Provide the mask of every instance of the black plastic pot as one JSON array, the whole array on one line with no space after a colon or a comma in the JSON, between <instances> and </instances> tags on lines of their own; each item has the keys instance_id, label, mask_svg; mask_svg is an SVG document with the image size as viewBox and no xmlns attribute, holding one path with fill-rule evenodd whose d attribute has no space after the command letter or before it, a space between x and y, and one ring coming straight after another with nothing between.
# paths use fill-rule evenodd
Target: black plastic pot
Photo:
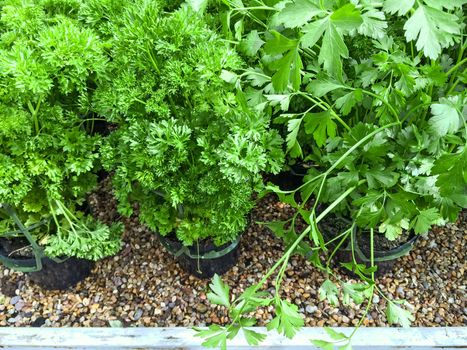
<instances>
[{"instance_id":1,"label":"black plastic pot","mask_svg":"<svg viewBox=\"0 0 467 350\"><path fill-rule=\"evenodd\" d=\"M289 170L285 170L276 175L271 175L267 180L280 187L281 190L289 191L294 190L302 185L304 176L307 174L307 168L300 164L289 166Z\"/></svg>"},{"instance_id":2,"label":"black plastic pot","mask_svg":"<svg viewBox=\"0 0 467 350\"><path fill-rule=\"evenodd\" d=\"M412 249L419 236L412 233L406 242L392 249L385 250L374 248L374 264L377 268L375 275L380 276L384 275L392 271L396 262L399 258L408 254ZM370 255L371 257L370 238L370 234L366 232L362 232L355 229L352 234L354 238L354 253L357 263L366 265L367 267L371 267ZM350 242L346 247L338 250L335 257L338 263L348 263L352 262L352 250ZM354 277L355 273L343 268L346 273Z\"/></svg>"},{"instance_id":3,"label":"black plastic pot","mask_svg":"<svg viewBox=\"0 0 467 350\"><path fill-rule=\"evenodd\" d=\"M42 288L48 290L63 290L75 285L89 276L94 265L94 262L88 260L71 257L62 259L53 259L40 255L26 257L11 256L19 248L28 246L28 243L20 239L9 240L2 238L0 241L0 262L11 269L25 272L29 276L32 281Z\"/></svg>"},{"instance_id":4,"label":"black plastic pot","mask_svg":"<svg viewBox=\"0 0 467 350\"><path fill-rule=\"evenodd\" d=\"M233 242L218 247L209 241L200 242L196 245L186 247L173 235L163 236L159 235L160 241L167 251L174 255L181 268L187 272L201 279L208 279L212 277L216 274L221 275L227 272L233 266L237 263L239 256L239 248L240 236Z\"/></svg>"}]
</instances>

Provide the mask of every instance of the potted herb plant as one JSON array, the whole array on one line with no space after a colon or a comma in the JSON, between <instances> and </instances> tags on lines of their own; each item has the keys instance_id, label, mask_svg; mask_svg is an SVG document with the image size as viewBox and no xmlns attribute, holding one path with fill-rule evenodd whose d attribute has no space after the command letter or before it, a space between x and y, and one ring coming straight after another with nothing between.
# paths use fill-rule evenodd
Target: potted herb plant
<instances>
[{"instance_id":1,"label":"potted herb plant","mask_svg":"<svg viewBox=\"0 0 467 350\"><path fill-rule=\"evenodd\" d=\"M82 211L86 194L96 186L95 169L101 137L91 135L86 128L88 120L92 118L90 107L92 92L98 82L104 78L108 60L98 36L91 30L87 29L77 18L78 8L65 6L59 1L38 1L32 2L2 1L0 15L0 161L0 261L12 269L29 272L32 280L49 289L62 289L74 284L89 274L94 261L116 253L120 248L120 238L118 226L109 227L95 221Z\"/></svg>"},{"instance_id":2,"label":"potted herb plant","mask_svg":"<svg viewBox=\"0 0 467 350\"><path fill-rule=\"evenodd\" d=\"M107 116L119 126L110 136L101 152L105 167L113 172L113 184L119 210L123 215L132 215L136 206L140 221L159 235L161 241L187 271L199 277L211 277L215 272L223 273L235 262L240 236L248 222L248 214L254 205L253 195L262 185L261 172L279 172L282 162L281 139L276 132L268 130L269 119L266 115L254 113L248 109L243 93L235 94L224 80L231 77L225 70L237 70L243 63L233 49L209 28L202 16L186 4L176 11L162 11L162 5L156 2L134 1L125 8L113 28L111 78L109 83L101 85L96 93L96 104L99 114Z\"/></svg>"},{"instance_id":3,"label":"potted herb plant","mask_svg":"<svg viewBox=\"0 0 467 350\"><path fill-rule=\"evenodd\" d=\"M302 185L294 191L284 191L275 186L269 187L284 201L296 208L296 215L287 222L269 224L288 245L285 255L265 274L262 280L232 301L228 289L217 276L213 281L211 301L228 307L233 322L225 327L213 326L208 330L199 330L199 336L206 338L205 346L224 346L242 328L249 344L258 344L265 336L250 331L245 324L254 325L247 315L259 306L275 305L276 316L267 326L291 338L303 324L297 307L280 297L280 287L291 254L302 253L329 276L319 290L320 300L327 299L332 305L368 302L367 313L374 293L381 294L387 301L386 315L389 322L409 326L413 316L403 306L404 300L390 300L375 284L375 272L382 269L387 260L407 252L413 242L412 235L428 232L433 225L455 220L460 210L467 207L466 148L466 70L463 2L429 1L373 1L253 0L240 2L226 1L218 9L224 13L223 28L231 38L240 41L238 49L248 57L251 66L238 75L252 108L265 112L272 107L276 123L285 127L288 156L313 163ZM349 225L332 236L320 232L320 225L329 215L344 214ZM337 260L361 277L362 283L349 283L340 279L330 266L332 258L343 251ZM386 243L394 242L399 251L377 257L379 241ZM328 330L331 336L341 348L350 348L350 337ZM276 292L273 297L259 290L276 273ZM296 223L300 217L308 225L298 232ZM315 345L331 349L333 344L318 340ZM301 201L296 200L296 192L301 192ZM367 245L368 251L364 252L362 245ZM328 253L323 263L322 253Z\"/></svg>"}]
</instances>

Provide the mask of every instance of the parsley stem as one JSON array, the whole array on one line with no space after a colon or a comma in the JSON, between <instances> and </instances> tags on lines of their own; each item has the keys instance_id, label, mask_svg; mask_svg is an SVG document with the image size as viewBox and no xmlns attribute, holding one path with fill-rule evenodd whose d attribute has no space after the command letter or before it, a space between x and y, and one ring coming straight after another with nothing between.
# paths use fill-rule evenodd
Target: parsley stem
<instances>
[{"instance_id":1,"label":"parsley stem","mask_svg":"<svg viewBox=\"0 0 467 350\"><path fill-rule=\"evenodd\" d=\"M372 269L374 266L374 230L372 227L370 230L370 265ZM372 271L371 274L372 279L374 282L375 276L374 271Z\"/></svg>"},{"instance_id":2,"label":"parsley stem","mask_svg":"<svg viewBox=\"0 0 467 350\"><path fill-rule=\"evenodd\" d=\"M448 77L450 75L455 71L462 65L467 62L467 57L465 58L460 61L455 65L446 73Z\"/></svg>"},{"instance_id":3,"label":"parsley stem","mask_svg":"<svg viewBox=\"0 0 467 350\"><path fill-rule=\"evenodd\" d=\"M328 258L326 264L327 267L329 267L332 259L337 252L345 241L348 239L349 233L351 236L351 230L355 229L354 228L354 224L355 225L354 223L350 229L350 230L348 230L344 231L344 237L342 237L342 238L333 250L329 257ZM338 236L341 237L342 235L342 234Z\"/></svg>"},{"instance_id":4,"label":"parsley stem","mask_svg":"<svg viewBox=\"0 0 467 350\"><path fill-rule=\"evenodd\" d=\"M400 119L399 121L399 116L395 109L383 98L375 94L370 91L362 89L361 91L366 94L375 98L379 100L384 104L386 105L386 106L391 112L394 116L398 122L397 124L401 124Z\"/></svg>"},{"instance_id":5,"label":"parsley stem","mask_svg":"<svg viewBox=\"0 0 467 350\"><path fill-rule=\"evenodd\" d=\"M431 102L426 102L428 103L419 104L414 107L407 112L407 113L401 121L401 125L402 124L408 119L410 115L418 109L422 107L430 106L433 103Z\"/></svg>"},{"instance_id":6,"label":"parsley stem","mask_svg":"<svg viewBox=\"0 0 467 350\"><path fill-rule=\"evenodd\" d=\"M235 7L231 10L240 11L257 10L265 10L274 11L278 11L276 8L267 6L255 6L251 7Z\"/></svg>"},{"instance_id":7,"label":"parsley stem","mask_svg":"<svg viewBox=\"0 0 467 350\"><path fill-rule=\"evenodd\" d=\"M324 110L330 110L332 115L335 119L339 121L340 124L348 131L352 130L351 129L339 116L333 109L331 106L324 101L320 100L321 99L316 100L307 94L300 91L299 91L295 94L297 94L304 97L310 101L314 103L320 107Z\"/></svg>"},{"instance_id":8,"label":"parsley stem","mask_svg":"<svg viewBox=\"0 0 467 350\"><path fill-rule=\"evenodd\" d=\"M253 294L261 288L275 271L281 266L281 271L283 270L284 266L288 261L291 255L303 239L308 235L311 230L311 223L297 238L277 262L270 268L259 282L253 287ZM339 158L323 175L323 179L321 185L321 189L327 176L344 160L359 147L380 132L393 126L399 125L400 124L395 122L386 125L375 130L360 140ZM348 196L360 185L367 180L361 180L354 186L349 188L345 191L326 208L319 216L315 218L313 225L315 225L328 215L332 210ZM237 321L241 316L244 309L248 304L248 300L242 300L243 304L236 314L230 325L227 328L229 329L235 325ZM374 291L374 287L372 287L372 295ZM316 202L314 208L316 208ZM367 308L368 311L369 306Z\"/></svg>"},{"instance_id":9,"label":"parsley stem","mask_svg":"<svg viewBox=\"0 0 467 350\"><path fill-rule=\"evenodd\" d=\"M373 284L370 286L371 290L371 295L368 299L368 302L363 315L360 319L358 323L351 334L348 338L350 340L355 334L358 330L362 324L364 320L369 312L370 306L371 308L374 293L375 285Z\"/></svg>"},{"instance_id":10,"label":"parsley stem","mask_svg":"<svg viewBox=\"0 0 467 350\"><path fill-rule=\"evenodd\" d=\"M39 100L37 103L36 108L33 107L30 101L28 101L28 107L33 118L34 125L36 134L37 135L39 134L40 130L38 118L38 112L41 105L41 99L39 99Z\"/></svg>"}]
</instances>

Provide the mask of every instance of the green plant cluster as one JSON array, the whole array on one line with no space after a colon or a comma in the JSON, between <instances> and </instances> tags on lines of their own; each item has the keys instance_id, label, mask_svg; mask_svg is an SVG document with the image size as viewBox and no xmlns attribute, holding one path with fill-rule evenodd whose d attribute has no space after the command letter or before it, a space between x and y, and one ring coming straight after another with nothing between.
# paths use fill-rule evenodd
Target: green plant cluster
<instances>
[{"instance_id":1,"label":"green plant cluster","mask_svg":"<svg viewBox=\"0 0 467 350\"><path fill-rule=\"evenodd\" d=\"M40 1L26 1L6 0L0 3L0 202L14 207L26 227L42 221L53 224L42 226L32 232L45 248L49 256L77 256L95 260L115 253L121 248L117 226L111 228L87 219L78 218L79 206L83 204L86 194L96 186L95 170L101 138L91 134L88 128L94 118L91 109L93 89L105 79L108 60L103 43L94 31L82 25L78 18L79 2L46 0ZM17 229L9 216L3 213L0 223L1 232L16 231Z\"/></svg>"},{"instance_id":2,"label":"green plant cluster","mask_svg":"<svg viewBox=\"0 0 467 350\"><path fill-rule=\"evenodd\" d=\"M300 158L313 164L306 180L312 179L325 171L352 146L375 128L395 123L392 127L349 155L336 171L327 178L322 189L319 181L310 181L302 189L303 198L306 202L311 196L329 204L349 187L358 184L355 191L337 208L346 215L350 215L362 227L378 229L394 240L405 229L414 229L416 233L426 233L433 224L455 220L460 209L467 206L466 187L462 168L465 161L465 106L467 97L464 90L465 74L463 68L465 44L462 39L463 21L462 2L415 2L406 5L395 2L348 1L324 2L302 0L296 1L251 1L243 7L251 10L237 10L232 1L230 12L239 21L248 22L253 29L249 31L243 26L234 25L234 35L243 38L239 46L255 63L238 78L248 82L247 98L258 110L273 106L280 115L274 121L286 127L289 158ZM461 172L450 184L443 180L443 174L453 167ZM454 45L456 50L444 50ZM269 12L264 21L260 17Z\"/></svg>"},{"instance_id":3,"label":"green plant cluster","mask_svg":"<svg viewBox=\"0 0 467 350\"><path fill-rule=\"evenodd\" d=\"M235 51L210 28L204 19L189 6L184 6L174 12L163 13L158 2L134 1L125 10L113 28L111 73L112 78L108 83L100 85L96 93L96 105L100 114L106 115L118 125L118 130L112 133L101 152L104 165L114 171L113 182L121 213L131 215L137 202L140 221L163 236L174 232L185 245L191 245L202 239L211 239L218 245L234 240L247 224L247 215L254 205L253 195L262 185L260 173L264 171L277 172L281 169L283 155L280 138L277 132L268 130L269 120L266 114L257 114L248 109L243 95L235 93L221 77L224 71L241 69L243 63Z\"/></svg>"},{"instance_id":4,"label":"green plant cluster","mask_svg":"<svg viewBox=\"0 0 467 350\"><path fill-rule=\"evenodd\" d=\"M335 306L366 303L366 314L376 293L387 300L386 320L408 327L413 319L404 300L390 300L375 282L375 234L394 241L405 233L426 234L433 226L456 220L460 210L467 208L467 69L465 29L465 0L194 0L180 1L158 0L0 0L0 237L9 238L19 233L13 219L19 218L50 257L71 256L97 260L120 250L120 224L106 226L83 213L86 195L95 188L100 167L110 171L120 214L138 216L140 221L162 236L174 234L187 247L208 239L219 246L234 241L245 228L257 194L274 192L296 211L288 220L266 224L287 244L284 254L259 281L235 298L217 275L213 280L207 298L227 309L232 323L197 330L206 347L223 347L241 331L250 345L257 345L266 337L248 328L257 323L250 315L258 307L274 307L276 315L266 326L290 338L305 324L295 304L281 298L280 290L291 255L299 253L328 275L319 290L319 298ZM309 169L300 188L287 192L272 184L264 186L262 174L282 171L285 155L289 164L300 163ZM341 264L361 277L357 284L342 280L334 273L331 263L339 247L352 246L352 261ZM364 317L349 336L330 329L325 330L334 341L313 340L314 346L351 350L351 340ZM334 214L350 218L349 227L331 238L320 231L319 223ZM356 229L367 234L371 248L368 266L358 262L354 253ZM98 120L110 124L108 136L99 135L92 128ZM275 278L275 295L261 290L270 278Z\"/></svg>"},{"instance_id":5,"label":"green plant cluster","mask_svg":"<svg viewBox=\"0 0 467 350\"><path fill-rule=\"evenodd\" d=\"M242 329L249 344L256 344L265 338L260 334L252 334L248 327L255 324L248 314L256 308L273 304L277 317L267 326L291 338L304 323L295 307L280 297L280 287L291 254L299 252L330 276L319 290L320 299L334 304L366 303L368 312L373 294L379 294L387 300L386 316L389 322L408 326L414 317L404 308L405 300L390 300L375 284L374 236L381 233L389 240L396 240L404 232L427 233L433 225L456 220L460 210L467 207L467 171L466 82L465 1L325 0L221 0L207 10L221 14L220 26L228 39L235 42L248 63L244 70L224 75L244 92L249 106L258 112L270 113L278 127L285 135L289 163L300 162L310 168L302 186L293 191L284 191L272 184L267 189L278 194L280 199L296 209L296 214L287 221L267 224L289 246L282 257L259 282L234 299L230 297L228 288L218 279L213 280L211 302L228 307L232 323L224 327L216 326L199 333L210 347L223 346ZM357 229L366 230L372 248L369 267L358 263L353 253L353 262L342 265L362 278L362 283L347 283L334 274L330 262L338 249L349 244L354 248L353 233ZM320 230L318 223L331 214L344 216L352 220L348 228L329 240ZM348 336L327 330L334 343L318 340L314 344L325 349L334 348L351 349L350 340L355 332ZM274 276L276 289L274 297L260 291L268 279ZM307 224L304 230L297 229L299 218ZM219 302L219 292L228 300L228 304Z\"/></svg>"}]
</instances>

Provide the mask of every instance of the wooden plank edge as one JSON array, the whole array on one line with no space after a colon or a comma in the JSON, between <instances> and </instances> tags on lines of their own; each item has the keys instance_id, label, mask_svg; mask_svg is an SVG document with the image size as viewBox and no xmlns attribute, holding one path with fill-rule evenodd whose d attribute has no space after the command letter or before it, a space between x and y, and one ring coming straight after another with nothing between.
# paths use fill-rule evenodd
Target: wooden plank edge
<instances>
[{"instance_id":1,"label":"wooden plank edge","mask_svg":"<svg viewBox=\"0 0 467 350\"><path fill-rule=\"evenodd\" d=\"M176 349L199 350L203 349L200 338L194 337L195 333L192 329L180 327L172 328L51 328L8 328L0 328L0 348L5 349L131 349ZM467 327L405 328L391 328L362 328L358 330L352 342L353 349L373 349L377 350L396 349L456 349L467 348ZM317 349L311 344L310 339L330 340L323 328L304 328L292 339L287 339L270 331L266 340L256 348L261 349ZM252 348L244 341L243 337L238 337L229 343L228 349L236 350ZM352 332L354 328L333 328L348 335ZM263 333L267 333L264 327L257 327L253 330Z\"/></svg>"}]
</instances>

